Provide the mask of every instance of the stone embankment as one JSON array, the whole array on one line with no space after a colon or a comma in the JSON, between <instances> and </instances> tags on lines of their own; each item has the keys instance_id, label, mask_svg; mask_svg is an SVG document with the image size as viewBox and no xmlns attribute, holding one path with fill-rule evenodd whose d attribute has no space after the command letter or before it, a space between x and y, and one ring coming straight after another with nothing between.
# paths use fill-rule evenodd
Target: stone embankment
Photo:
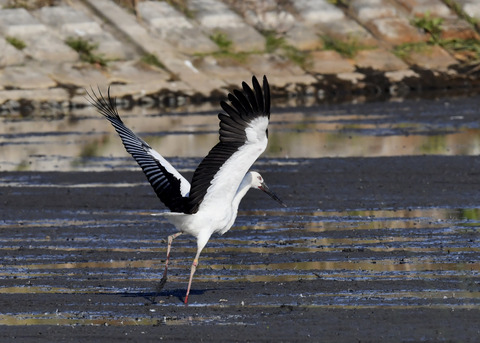
<instances>
[{"instance_id":1,"label":"stone embankment","mask_svg":"<svg viewBox=\"0 0 480 343\"><path fill-rule=\"evenodd\" d=\"M456 90L475 89L480 85L477 71L480 60L480 2L475 0L297 0L293 1L267 0L260 1L210 0L135 1L92 0L72 1L63 0L37 1L0 0L0 113L61 110L86 103L85 89L98 86L103 89L110 85L112 95L137 103L172 106L203 99L216 98L252 75L268 75L274 94L300 98L307 95L315 101L355 95L379 97L400 96L423 90ZM136 3L135 7L127 7L126 3Z\"/></svg>"}]
</instances>

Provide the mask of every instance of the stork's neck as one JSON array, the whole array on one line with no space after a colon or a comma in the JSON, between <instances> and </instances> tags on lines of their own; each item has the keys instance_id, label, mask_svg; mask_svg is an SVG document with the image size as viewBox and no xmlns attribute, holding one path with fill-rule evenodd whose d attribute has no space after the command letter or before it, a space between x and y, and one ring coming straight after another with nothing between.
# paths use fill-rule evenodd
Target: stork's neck
<instances>
[{"instance_id":1,"label":"stork's neck","mask_svg":"<svg viewBox=\"0 0 480 343\"><path fill-rule=\"evenodd\" d=\"M232 202L232 206L236 212L238 210L239 204L242 199L246 194L251 187L252 181L252 177L250 173L249 171L244 177L238 188L236 193Z\"/></svg>"}]
</instances>

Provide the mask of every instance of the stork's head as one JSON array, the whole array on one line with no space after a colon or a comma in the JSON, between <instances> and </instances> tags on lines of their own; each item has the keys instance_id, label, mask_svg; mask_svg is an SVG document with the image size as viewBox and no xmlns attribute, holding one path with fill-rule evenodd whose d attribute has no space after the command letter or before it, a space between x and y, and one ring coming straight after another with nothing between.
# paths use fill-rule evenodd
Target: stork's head
<instances>
[{"instance_id":1,"label":"stork's head","mask_svg":"<svg viewBox=\"0 0 480 343\"><path fill-rule=\"evenodd\" d=\"M251 171L250 174L252 178L251 183L251 188L255 188L261 190L267 194L273 199L283 206L286 207L288 206L280 200L276 194L271 191L264 181L262 176L257 172Z\"/></svg>"}]
</instances>

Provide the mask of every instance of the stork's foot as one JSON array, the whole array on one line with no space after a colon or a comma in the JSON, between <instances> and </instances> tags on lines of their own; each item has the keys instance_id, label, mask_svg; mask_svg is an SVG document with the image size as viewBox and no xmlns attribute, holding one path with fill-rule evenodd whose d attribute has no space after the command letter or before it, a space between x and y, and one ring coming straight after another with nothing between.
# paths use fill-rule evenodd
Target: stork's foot
<instances>
[{"instance_id":1,"label":"stork's foot","mask_svg":"<svg viewBox=\"0 0 480 343\"><path fill-rule=\"evenodd\" d=\"M167 281L167 277L165 276L164 276L157 285L155 290L158 294L164 287Z\"/></svg>"}]
</instances>

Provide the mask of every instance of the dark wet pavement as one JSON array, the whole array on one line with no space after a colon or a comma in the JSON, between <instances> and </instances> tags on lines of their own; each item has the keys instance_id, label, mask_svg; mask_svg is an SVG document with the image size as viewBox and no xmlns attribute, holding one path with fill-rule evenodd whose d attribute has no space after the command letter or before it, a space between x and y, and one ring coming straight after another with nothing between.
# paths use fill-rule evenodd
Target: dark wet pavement
<instances>
[{"instance_id":1,"label":"dark wet pavement","mask_svg":"<svg viewBox=\"0 0 480 343\"><path fill-rule=\"evenodd\" d=\"M341 147L347 153L328 158L282 157L281 150L270 152L273 156L259 160L256 166L271 187L289 206L285 210L259 192L251 191L241 204L235 227L222 237L215 236L202 253L188 308L182 304L191 262L195 252L195 241L182 235L174 243L170 278L162 293L153 292L163 269L167 236L175 229L159 215L164 211L134 162L122 156L103 158L84 155L81 164L73 164L64 172L12 171L0 173L1 214L0 227L0 321L2 338L71 340L80 337L88 339L180 340L191 339L215 341L305 341L474 341L480 334L477 323L480 319L480 158L476 156L479 128L471 99L412 104L393 104L336 105L324 108L321 115L306 113L305 126L294 129L282 119L276 124L297 140L312 141L314 146ZM189 177L199 157L174 158ZM377 139L376 148L348 155L349 147L358 152L365 141ZM431 138L435 149L414 146L417 142ZM325 132L346 136L343 141L326 140ZM358 128L348 112L368 112L358 115ZM111 131L111 145L122 146ZM99 168L102 172L88 172L90 163ZM332 127L325 121L324 112L331 114ZM412 114L407 117L395 109L408 109ZM406 157L401 151L418 151ZM161 151L162 144L153 144Z\"/></svg>"}]
</instances>

